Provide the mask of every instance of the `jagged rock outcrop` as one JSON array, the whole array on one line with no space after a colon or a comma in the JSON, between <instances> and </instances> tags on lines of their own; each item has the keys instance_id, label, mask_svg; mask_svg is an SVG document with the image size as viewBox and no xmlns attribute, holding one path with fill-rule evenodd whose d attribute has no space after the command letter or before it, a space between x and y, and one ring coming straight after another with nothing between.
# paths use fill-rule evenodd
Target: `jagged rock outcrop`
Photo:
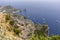
<instances>
[{"instance_id":1,"label":"jagged rock outcrop","mask_svg":"<svg viewBox=\"0 0 60 40\"><path fill-rule=\"evenodd\" d=\"M42 35L46 37L49 36L49 28L47 24L35 24L35 29L36 27L35 32L36 33L39 35Z\"/></svg>"}]
</instances>

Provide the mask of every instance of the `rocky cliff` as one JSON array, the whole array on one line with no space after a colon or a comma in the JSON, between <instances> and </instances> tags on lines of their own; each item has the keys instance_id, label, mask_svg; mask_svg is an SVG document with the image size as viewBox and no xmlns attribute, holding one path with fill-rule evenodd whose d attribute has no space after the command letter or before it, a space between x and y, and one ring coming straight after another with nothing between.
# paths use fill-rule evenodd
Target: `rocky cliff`
<instances>
[{"instance_id":1,"label":"rocky cliff","mask_svg":"<svg viewBox=\"0 0 60 40\"><path fill-rule=\"evenodd\" d=\"M31 38L32 34L36 33L36 31L40 31L39 32L40 33L39 36L42 32L46 37L48 34L48 25L39 25L41 24L37 25L35 23L28 19L24 16L13 13L14 10L12 9L15 9L9 6L5 6L7 7L0 7L0 40L29 40ZM11 12L11 10L12 10L12 11ZM16 9L16 11L17 11L17 10ZM38 33L38 32L37 32L37 33Z\"/></svg>"}]
</instances>

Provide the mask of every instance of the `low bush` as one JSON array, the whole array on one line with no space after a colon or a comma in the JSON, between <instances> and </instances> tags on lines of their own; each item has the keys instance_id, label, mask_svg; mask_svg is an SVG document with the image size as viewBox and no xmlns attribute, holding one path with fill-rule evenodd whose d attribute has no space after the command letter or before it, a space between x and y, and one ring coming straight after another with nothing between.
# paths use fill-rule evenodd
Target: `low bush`
<instances>
[{"instance_id":1,"label":"low bush","mask_svg":"<svg viewBox=\"0 0 60 40\"><path fill-rule=\"evenodd\" d=\"M12 20L8 23L12 26L14 25L14 20Z\"/></svg>"},{"instance_id":2,"label":"low bush","mask_svg":"<svg viewBox=\"0 0 60 40\"><path fill-rule=\"evenodd\" d=\"M5 16L6 21L10 20L10 15L6 15L6 18Z\"/></svg>"},{"instance_id":3,"label":"low bush","mask_svg":"<svg viewBox=\"0 0 60 40\"><path fill-rule=\"evenodd\" d=\"M19 33L22 31L20 29L16 28L13 29L15 35L18 35L19 37Z\"/></svg>"}]
</instances>

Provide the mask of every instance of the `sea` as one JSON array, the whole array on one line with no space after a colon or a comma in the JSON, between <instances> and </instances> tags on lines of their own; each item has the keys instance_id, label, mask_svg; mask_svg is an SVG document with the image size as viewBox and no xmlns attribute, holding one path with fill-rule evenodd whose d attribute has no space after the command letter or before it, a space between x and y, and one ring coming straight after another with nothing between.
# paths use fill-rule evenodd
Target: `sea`
<instances>
[{"instance_id":1,"label":"sea","mask_svg":"<svg viewBox=\"0 0 60 40\"><path fill-rule=\"evenodd\" d=\"M23 1L25 2L21 1L23 2L0 2L1 7L2 6L5 6L10 5L17 9L21 9L22 11L23 12L18 13L25 16L29 19L33 21L34 23L41 24L48 24L49 28L49 35L54 35L52 34L56 35L60 35L60 3L58 2L29 2L25 1L27 2ZM26 11L23 11L24 10L22 9L26 9Z\"/></svg>"}]
</instances>

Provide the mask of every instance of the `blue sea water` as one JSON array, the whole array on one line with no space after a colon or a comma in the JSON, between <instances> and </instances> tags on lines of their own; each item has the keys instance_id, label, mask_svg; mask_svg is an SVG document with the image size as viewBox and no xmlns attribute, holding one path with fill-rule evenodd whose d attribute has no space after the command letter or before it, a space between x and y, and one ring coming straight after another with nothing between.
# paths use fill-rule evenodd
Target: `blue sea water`
<instances>
[{"instance_id":1,"label":"blue sea water","mask_svg":"<svg viewBox=\"0 0 60 40\"><path fill-rule=\"evenodd\" d=\"M56 34L56 35L60 35L60 23L57 23L55 22L60 20L60 4L59 6L60 3L56 2L58 3L55 3L51 2L53 3L43 2L0 2L0 5L4 6L9 5L10 5L18 9L25 9L26 7L26 12L24 12L24 11L19 14L21 14L32 20L33 22L43 24L44 22L49 25L49 35Z\"/></svg>"}]
</instances>

